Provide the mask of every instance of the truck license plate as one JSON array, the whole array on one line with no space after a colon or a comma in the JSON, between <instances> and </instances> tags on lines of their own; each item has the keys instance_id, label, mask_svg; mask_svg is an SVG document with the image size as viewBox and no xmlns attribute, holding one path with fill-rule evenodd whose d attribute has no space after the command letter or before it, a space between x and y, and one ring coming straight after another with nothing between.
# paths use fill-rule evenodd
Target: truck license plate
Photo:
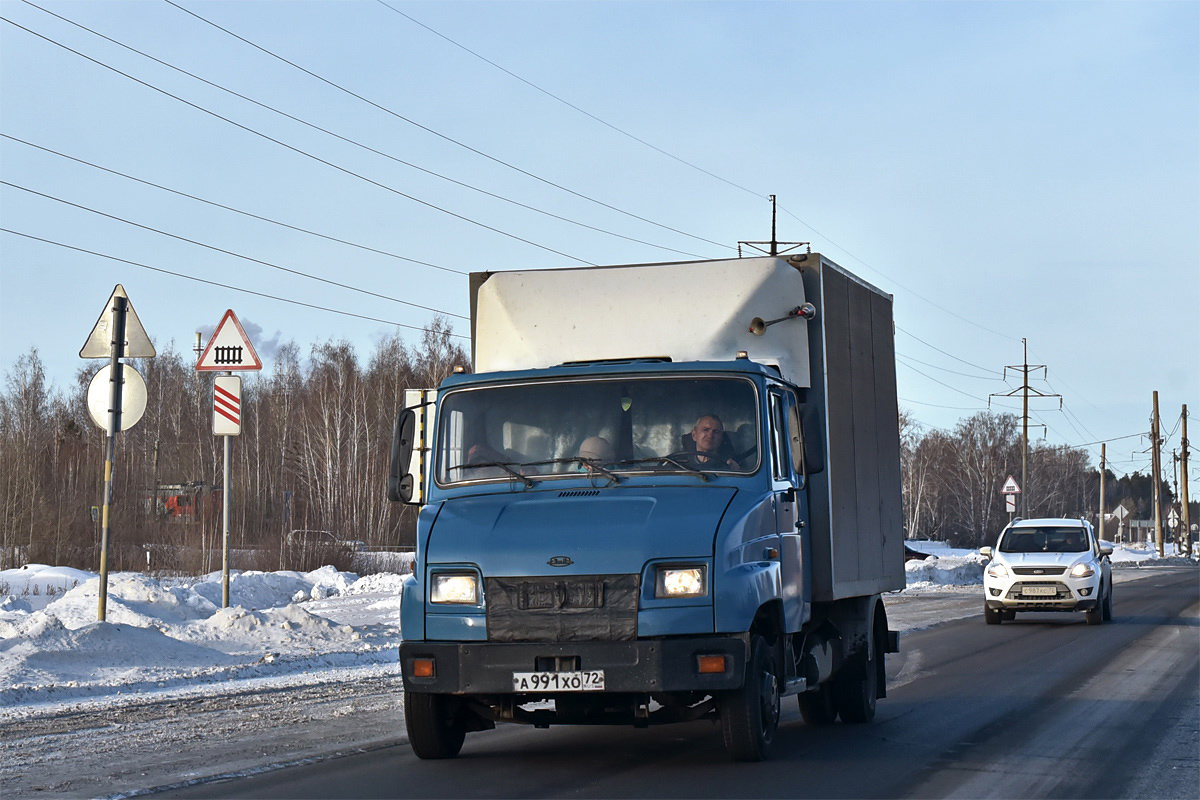
<instances>
[{"instance_id":1,"label":"truck license plate","mask_svg":"<svg viewBox=\"0 0 1200 800\"><path fill-rule=\"evenodd\" d=\"M541 691L562 692L585 691L603 691L605 687L605 676L603 670L585 670L583 671L551 672L522 672L513 674L513 691L518 692Z\"/></svg>"},{"instance_id":2,"label":"truck license plate","mask_svg":"<svg viewBox=\"0 0 1200 800\"><path fill-rule=\"evenodd\" d=\"M1053 586L1026 586L1022 588L1022 594L1029 596L1056 596L1058 590Z\"/></svg>"}]
</instances>

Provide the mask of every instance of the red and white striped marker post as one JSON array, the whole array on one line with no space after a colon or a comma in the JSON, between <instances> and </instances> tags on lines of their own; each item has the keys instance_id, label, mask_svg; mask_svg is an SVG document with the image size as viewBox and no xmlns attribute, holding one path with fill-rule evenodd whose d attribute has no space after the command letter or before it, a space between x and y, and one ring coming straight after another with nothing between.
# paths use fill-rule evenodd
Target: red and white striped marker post
<instances>
[{"instance_id":1,"label":"red and white striped marker post","mask_svg":"<svg viewBox=\"0 0 1200 800\"><path fill-rule=\"evenodd\" d=\"M236 436L241 434L241 399L242 379L237 376L216 376L214 384L213 417L213 434L219 436Z\"/></svg>"}]
</instances>

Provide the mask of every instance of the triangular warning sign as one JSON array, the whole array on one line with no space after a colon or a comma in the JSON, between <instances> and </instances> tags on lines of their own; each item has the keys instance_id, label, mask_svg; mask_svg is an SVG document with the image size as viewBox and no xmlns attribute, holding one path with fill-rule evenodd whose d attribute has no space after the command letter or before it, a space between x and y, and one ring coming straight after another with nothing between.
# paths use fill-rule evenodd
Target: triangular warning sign
<instances>
[{"instance_id":1,"label":"triangular warning sign","mask_svg":"<svg viewBox=\"0 0 1200 800\"><path fill-rule=\"evenodd\" d=\"M1001 490L1001 494L1020 494L1021 490L1017 482L1012 476L1008 476Z\"/></svg>"},{"instance_id":2,"label":"triangular warning sign","mask_svg":"<svg viewBox=\"0 0 1200 800\"><path fill-rule=\"evenodd\" d=\"M209 341L196 366L197 371L261 370L263 365L234 312L230 308L225 314Z\"/></svg>"},{"instance_id":3,"label":"triangular warning sign","mask_svg":"<svg viewBox=\"0 0 1200 800\"><path fill-rule=\"evenodd\" d=\"M118 284L115 288L91 333L79 353L81 358L111 358L116 299L120 297L126 300L124 348L120 356L130 358L148 358L156 356L156 352L122 285Z\"/></svg>"}]
</instances>

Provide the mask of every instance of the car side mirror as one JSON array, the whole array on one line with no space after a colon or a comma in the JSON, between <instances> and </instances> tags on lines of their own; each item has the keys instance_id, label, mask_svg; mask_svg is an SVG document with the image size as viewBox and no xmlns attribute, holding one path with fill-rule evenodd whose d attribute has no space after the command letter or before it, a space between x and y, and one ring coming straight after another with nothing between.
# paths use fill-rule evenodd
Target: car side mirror
<instances>
[{"instance_id":1,"label":"car side mirror","mask_svg":"<svg viewBox=\"0 0 1200 800\"><path fill-rule=\"evenodd\" d=\"M1099 551L1102 556L1110 556L1114 553L1114 548L1108 545L1100 544Z\"/></svg>"},{"instance_id":2,"label":"car side mirror","mask_svg":"<svg viewBox=\"0 0 1200 800\"><path fill-rule=\"evenodd\" d=\"M984 557L990 559L993 557L993 548L989 546L984 546L979 549L980 554Z\"/></svg>"}]
</instances>

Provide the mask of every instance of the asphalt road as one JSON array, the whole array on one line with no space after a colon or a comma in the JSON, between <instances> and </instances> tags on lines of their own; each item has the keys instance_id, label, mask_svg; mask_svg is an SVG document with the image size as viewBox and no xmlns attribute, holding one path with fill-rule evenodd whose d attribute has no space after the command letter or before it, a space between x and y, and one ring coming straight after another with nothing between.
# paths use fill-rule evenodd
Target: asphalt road
<instances>
[{"instance_id":1,"label":"asphalt road","mask_svg":"<svg viewBox=\"0 0 1200 800\"><path fill-rule=\"evenodd\" d=\"M419 761L405 743L255 776L171 791L170 797L302 798L367 797L888 798L1193 798L1200 783L1200 576L1195 568L1157 569L1148 577L1116 585L1113 623L1087 627L1081 615L1029 614L998 626L984 625L981 614L903 636L900 654L888 657L889 697L881 701L875 722L863 725L806 726L789 697L771 761L755 764L730 763L723 750L719 725L695 723L649 729L557 727L545 731L505 724L490 732L469 734L460 758L448 761Z\"/></svg>"}]
</instances>

